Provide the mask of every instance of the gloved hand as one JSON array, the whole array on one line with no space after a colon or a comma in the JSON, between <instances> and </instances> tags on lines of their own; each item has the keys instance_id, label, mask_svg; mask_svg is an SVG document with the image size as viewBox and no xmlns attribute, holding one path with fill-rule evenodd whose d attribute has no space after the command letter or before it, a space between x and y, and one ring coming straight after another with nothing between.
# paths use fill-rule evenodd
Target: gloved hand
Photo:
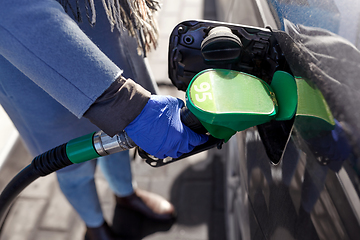
<instances>
[{"instance_id":1,"label":"gloved hand","mask_svg":"<svg viewBox=\"0 0 360 240\"><path fill-rule=\"evenodd\" d=\"M183 154L191 151L196 146L204 143L208 140L208 136L195 133L182 123L180 117L180 110L184 105L183 101L179 99L170 96L152 95L148 102L136 119L129 124L125 129L125 131L136 144L148 153L158 158L162 159L169 156L175 158L179 157Z\"/></svg>"}]
</instances>

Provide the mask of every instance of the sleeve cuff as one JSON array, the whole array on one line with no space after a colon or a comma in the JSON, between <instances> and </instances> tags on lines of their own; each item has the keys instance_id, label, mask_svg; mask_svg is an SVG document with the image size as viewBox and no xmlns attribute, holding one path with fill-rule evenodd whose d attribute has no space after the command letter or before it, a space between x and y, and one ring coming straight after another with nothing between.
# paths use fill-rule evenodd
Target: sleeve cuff
<instances>
[{"instance_id":1,"label":"sleeve cuff","mask_svg":"<svg viewBox=\"0 0 360 240\"><path fill-rule=\"evenodd\" d=\"M110 86L90 107L85 113L84 117L88 118L91 122L97 126L107 134L112 137L113 136L121 131L139 115L147 103L150 98L151 93L146 90L138 84L136 84L133 80L123 78L125 77L119 76Z\"/></svg>"}]
</instances>

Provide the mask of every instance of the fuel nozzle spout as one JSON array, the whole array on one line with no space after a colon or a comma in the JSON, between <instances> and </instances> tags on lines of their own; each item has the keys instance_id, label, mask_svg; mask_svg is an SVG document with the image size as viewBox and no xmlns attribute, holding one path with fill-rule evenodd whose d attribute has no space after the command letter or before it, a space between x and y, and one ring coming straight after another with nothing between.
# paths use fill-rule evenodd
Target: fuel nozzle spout
<instances>
[{"instance_id":1,"label":"fuel nozzle spout","mask_svg":"<svg viewBox=\"0 0 360 240\"><path fill-rule=\"evenodd\" d=\"M113 137L111 137L103 132L104 131L100 131L96 133L95 133L93 137L93 144L96 152L101 156L103 156L130 149L137 146L127 134L125 131L120 132L122 133L117 134Z\"/></svg>"}]
</instances>

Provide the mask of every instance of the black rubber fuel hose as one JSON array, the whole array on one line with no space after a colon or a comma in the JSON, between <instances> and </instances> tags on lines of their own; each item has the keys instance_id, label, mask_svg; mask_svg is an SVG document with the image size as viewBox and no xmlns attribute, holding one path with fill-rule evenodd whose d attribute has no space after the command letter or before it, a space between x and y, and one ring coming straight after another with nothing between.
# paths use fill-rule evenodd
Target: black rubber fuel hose
<instances>
[{"instance_id":1,"label":"black rubber fuel hose","mask_svg":"<svg viewBox=\"0 0 360 240\"><path fill-rule=\"evenodd\" d=\"M73 164L68 158L66 152L66 144L63 144L48 151L34 158L32 162L15 176L8 184L5 188L0 195L0 227L5 217L7 212L7 211L13 201L18 195L21 191L38 178L47 175L63 168L72 164Z\"/></svg>"}]
</instances>

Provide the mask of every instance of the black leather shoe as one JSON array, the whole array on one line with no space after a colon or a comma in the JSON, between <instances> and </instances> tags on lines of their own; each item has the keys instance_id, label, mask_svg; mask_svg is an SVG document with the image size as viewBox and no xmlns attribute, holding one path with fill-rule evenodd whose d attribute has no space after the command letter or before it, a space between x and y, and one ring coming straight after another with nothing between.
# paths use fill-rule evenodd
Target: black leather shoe
<instances>
[{"instance_id":1,"label":"black leather shoe","mask_svg":"<svg viewBox=\"0 0 360 240\"><path fill-rule=\"evenodd\" d=\"M85 240L116 240L115 235L112 231L111 229L105 221L104 224L99 227L92 228L88 227L85 235Z\"/></svg>"},{"instance_id":2,"label":"black leather shoe","mask_svg":"<svg viewBox=\"0 0 360 240\"><path fill-rule=\"evenodd\" d=\"M164 221L173 220L175 217L175 210L173 205L161 196L153 193L138 189L131 195L126 197L116 197L116 201L117 205L131 209L140 213L150 219L160 221Z\"/></svg>"}]
</instances>

